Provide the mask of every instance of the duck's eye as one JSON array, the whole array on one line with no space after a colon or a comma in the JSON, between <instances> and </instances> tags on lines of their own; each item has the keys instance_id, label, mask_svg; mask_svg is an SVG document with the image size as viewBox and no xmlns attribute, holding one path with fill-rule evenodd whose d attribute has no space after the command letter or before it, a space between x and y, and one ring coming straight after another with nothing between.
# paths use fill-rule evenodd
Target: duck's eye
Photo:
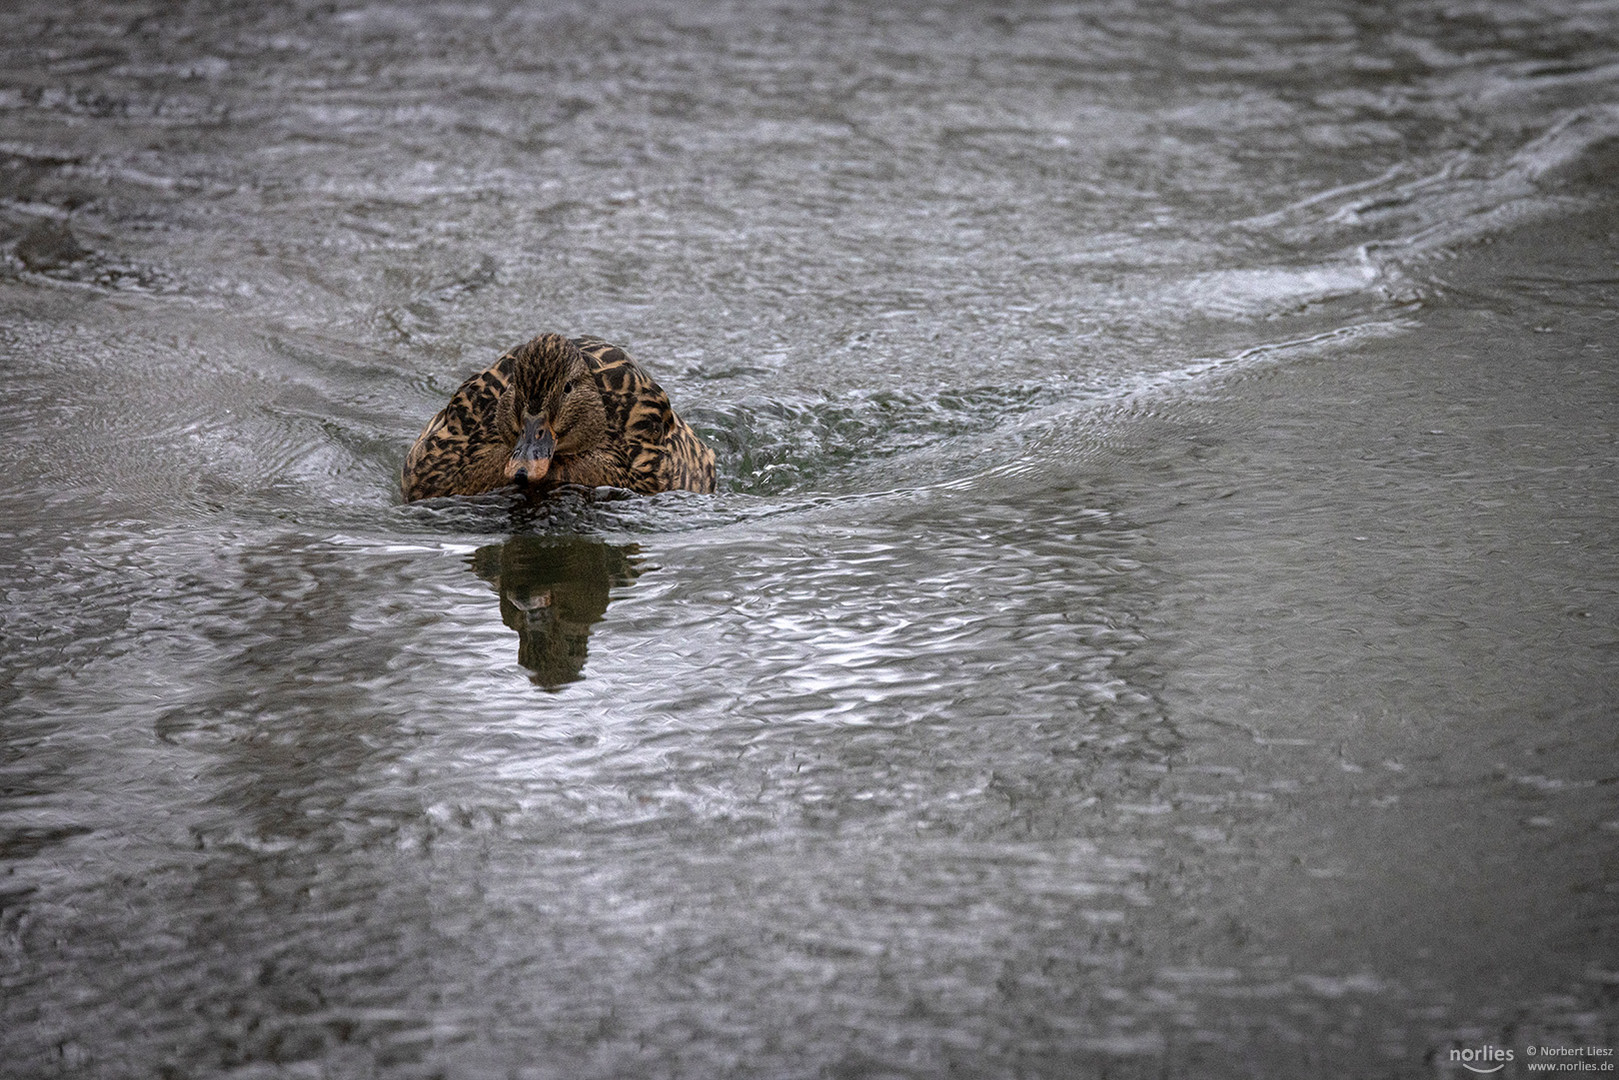
<instances>
[{"instance_id":1,"label":"duck's eye","mask_svg":"<svg viewBox=\"0 0 1619 1080\"><path fill-rule=\"evenodd\" d=\"M571 394L574 388L574 381L569 381L564 384L563 391L564 394Z\"/></svg>"}]
</instances>

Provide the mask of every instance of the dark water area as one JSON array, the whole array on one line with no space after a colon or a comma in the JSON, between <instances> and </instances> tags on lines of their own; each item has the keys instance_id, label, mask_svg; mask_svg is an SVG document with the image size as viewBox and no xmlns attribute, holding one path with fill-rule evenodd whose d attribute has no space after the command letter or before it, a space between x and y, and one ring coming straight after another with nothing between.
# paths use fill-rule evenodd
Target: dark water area
<instances>
[{"instance_id":1,"label":"dark water area","mask_svg":"<svg viewBox=\"0 0 1619 1080\"><path fill-rule=\"evenodd\" d=\"M105 3L16 1L0 49L0 1075L21 1077L1038 1078L1523 1076L1541 1048L1581 1050L1599 1071L1619 1052L1619 12L1611 2L929 4ZM402 505L396 471L413 437L464 376L541 330L598 334L635 352L721 458L717 494L522 503L503 495Z\"/></svg>"}]
</instances>

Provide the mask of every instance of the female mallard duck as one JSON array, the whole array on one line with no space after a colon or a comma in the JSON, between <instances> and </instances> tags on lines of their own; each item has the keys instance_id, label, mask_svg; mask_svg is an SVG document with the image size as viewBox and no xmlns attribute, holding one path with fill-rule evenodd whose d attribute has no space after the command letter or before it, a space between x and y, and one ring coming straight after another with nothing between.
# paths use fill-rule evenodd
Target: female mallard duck
<instances>
[{"instance_id":1,"label":"female mallard duck","mask_svg":"<svg viewBox=\"0 0 1619 1080\"><path fill-rule=\"evenodd\" d=\"M401 479L406 501L441 496L479 494L510 485L542 492L563 484L619 487L646 494L669 490L714 491L715 454L672 409L666 393L625 351L597 338L545 334L503 355L491 368L468 379L424 429L407 455Z\"/></svg>"}]
</instances>

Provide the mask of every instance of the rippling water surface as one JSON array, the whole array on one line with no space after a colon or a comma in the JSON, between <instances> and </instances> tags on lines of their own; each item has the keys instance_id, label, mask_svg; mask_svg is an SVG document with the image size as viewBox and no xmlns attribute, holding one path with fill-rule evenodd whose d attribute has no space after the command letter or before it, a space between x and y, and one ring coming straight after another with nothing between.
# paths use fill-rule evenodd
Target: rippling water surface
<instances>
[{"instance_id":1,"label":"rippling water surface","mask_svg":"<svg viewBox=\"0 0 1619 1080\"><path fill-rule=\"evenodd\" d=\"M1619 561L1619 12L1608 2L926 4L177 4L15 1L0 55L0 1073L33 1077L1460 1077L1459 1051L1619 1043ZM503 496L401 505L396 468L415 433L464 376L539 330L600 334L635 351L721 456L719 493L525 506Z\"/></svg>"}]
</instances>

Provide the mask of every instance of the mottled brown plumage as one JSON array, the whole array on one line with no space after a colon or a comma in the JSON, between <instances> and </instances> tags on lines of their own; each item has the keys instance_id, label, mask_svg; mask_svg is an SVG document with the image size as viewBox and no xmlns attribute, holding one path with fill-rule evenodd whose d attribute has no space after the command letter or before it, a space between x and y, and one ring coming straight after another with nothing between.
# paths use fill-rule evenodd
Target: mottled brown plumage
<instances>
[{"instance_id":1,"label":"mottled brown plumage","mask_svg":"<svg viewBox=\"0 0 1619 1080\"><path fill-rule=\"evenodd\" d=\"M672 409L666 393L625 351L597 338L545 334L503 355L492 367L468 379L422 432L408 454L401 475L405 500L483 493L514 484L540 494L562 484L619 487L646 494L669 490L714 491L714 453Z\"/></svg>"}]
</instances>

